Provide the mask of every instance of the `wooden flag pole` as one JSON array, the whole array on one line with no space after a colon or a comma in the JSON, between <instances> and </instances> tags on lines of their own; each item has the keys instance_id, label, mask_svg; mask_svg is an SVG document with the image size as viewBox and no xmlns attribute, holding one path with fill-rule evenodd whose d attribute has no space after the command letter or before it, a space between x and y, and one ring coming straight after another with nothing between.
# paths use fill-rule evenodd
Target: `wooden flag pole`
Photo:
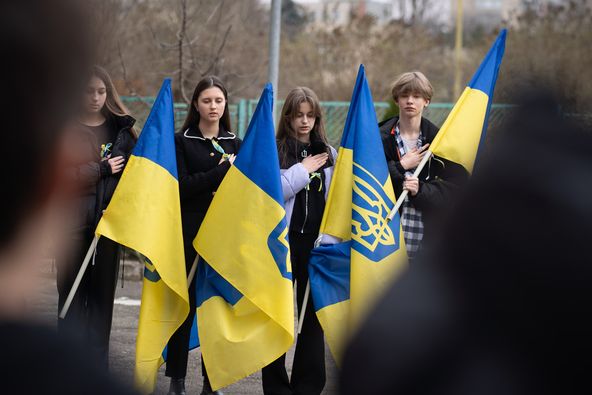
<instances>
[{"instance_id":1,"label":"wooden flag pole","mask_svg":"<svg viewBox=\"0 0 592 395\"><path fill-rule=\"evenodd\" d=\"M196 257L193 262L192 266L188 275L187 282L188 287L190 287L190 285L195 275L199 258L199 254L197 254Z\"/></svg>"},{"instance_id":2,"label":"wooden flag pole","mask_svg":"<svg viewBox=\"0 0 592 395\"><path fill-rule=\"evenodd\" d=\"M306 287L303 302L298 321L298 328L297 333L300 334L302 329L304 318L305 313L307 306L310 293L310 279L308 279ZM314 244L314 248L318 247L320 245L322 238L322 234L320 234Z\"/></svg>"},{"instance_id":3,"label":"wooden flag pole","mask_svg":"<svg viewBox=\"0 0 592 395\"><path fill-rule=\"evenodd\" d=\"M298 335L300 334L302 329L304 318L305 313L310 292L310 279L307 283L305 291L303 303L298 322Z\"/></svg>"},{"instance_id":4,"label":"wooden flag pole","mask_svg":"<svg viewBox=\"0 0 592 395\"><path fill-rule=\"evenodd\" d=\"M100 236L95 235L91 244L87 252L83 262L75 280L62 309L59 315L59 318L64 319L68 311L74 297L77 291L90 261L90 260L96 249Z\"/></svg>"},{"instance_id":5,"label":"wooden flag pole","mask_svg":"<svg viewBox=\"0 0 592 395\"><path fill-rule=\"evenodd\" d=\"M396 201L395 205L387 217L387 219L390 223L394 217L400 207L407 197L408 195L408 190L403 190L403 191ZM432 156L432 150L427 150L425 155L413 174L413 177L418 177L420 173L423 169L429 160Z\"/></svg>"}]
</instances>

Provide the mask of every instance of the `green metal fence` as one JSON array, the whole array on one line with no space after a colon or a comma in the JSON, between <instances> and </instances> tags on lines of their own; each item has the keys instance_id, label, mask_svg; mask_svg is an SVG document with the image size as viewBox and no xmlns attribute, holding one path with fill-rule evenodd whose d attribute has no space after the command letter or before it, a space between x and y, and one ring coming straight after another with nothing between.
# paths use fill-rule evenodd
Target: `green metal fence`
<instances>
[{"instance_id":1,"label":"green metal fence","mask_svg":"<svg viewBox=\"0 0 592 395\"><path fill-rule=\"evenodd\" d=\"M339 145L349 106L349 102L320 102L324 112L326 130L329 141L335 148ZM240 137L243 137L257 104L257 100L249 99L242 99L238 103L229 105L231 121L233 127ZM133 116L138 120L138 129L143 125L154 101L154 97L122 97L123 101L129 108ZM453 103L431 103L423 114L436 125L441 126L453 107ZM491 110L489 118L489 128L495 127L510 113L511 105L499 104L493 104ZM187 113L187 104L177 102L174 106L175 114L175 125L178 130L181 126ZM383 120L389 109L389 103L383 102L374 102L378 121ZM279 100L276 110L279 114L283 101Z\"/></svg>"}]
</instances>

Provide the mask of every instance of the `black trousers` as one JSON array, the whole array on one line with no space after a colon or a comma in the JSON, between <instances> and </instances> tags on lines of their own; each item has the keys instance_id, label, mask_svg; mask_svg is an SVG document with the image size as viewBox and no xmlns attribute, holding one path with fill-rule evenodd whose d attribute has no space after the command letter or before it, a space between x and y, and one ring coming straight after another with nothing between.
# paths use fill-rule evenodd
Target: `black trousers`
<instances>
[{"instance_id":1,"label":"black trousers","mask_svg":"<svg viewBox=\"0 0 592 395\"><path fill-rule=\"evenodd\" d=\"M109 344L113 310L113 306L119 266L119 244L102 236L98 243L94 258L94 264L92 258L66 316L64 319L58 319L58 329L61 334L77 338L89 347L89 352L99 359L101 366L107 370L108 367ZM58 262L57 284L58 292L58 311L61 311L77 275L94 235L89 231L84 231L74 236L76 246L63 262Z\"/></svg>"},{"instance_id":2,"label":"black trousers","mask_svg":"<svg viewBox=\"0 0 592 395\"><path fill-rule=\"evenodd\" d=\"M297 339L291 377L289 379L285 365L285 354L269 365L262 369L262 379L264 395L305 394L320 394L324 388L326 379L325 366L325 349L323 332L314 310L312 299L309 295L302 331ZM297 301L298 311L301 311L305 291L308 280L308 265L310 252L318 235L312 234L303 234L291 232L289 236L293 277L297 282Z\"/></svg>"},{"instance_id":3,"label":"black trousers","mask_svg":"<svg viewBox=\"0 0 592 395\"><path fill-rule=\"evenodd\" d=\"M186 377L188 360L189 343L192 325L195 317L196 307L196 282L194 278L189 287L189 294L190 308L189 313L186 319L173 335L169 341L167 348L167 358L165 375L172 378L182 378ZM197 255L190 241L184 243L185 249L186 269L188 275L194 260ZM209 381L202 357L202 372L204 379L204 386Z\"/></svg>"}]
</instances>

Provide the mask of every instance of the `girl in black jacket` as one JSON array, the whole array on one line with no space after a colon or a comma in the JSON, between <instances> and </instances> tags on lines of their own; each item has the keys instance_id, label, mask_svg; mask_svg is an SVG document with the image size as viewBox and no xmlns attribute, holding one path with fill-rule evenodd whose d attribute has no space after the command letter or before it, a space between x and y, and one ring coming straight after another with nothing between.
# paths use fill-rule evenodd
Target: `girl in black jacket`
<instances>
[{"instance_id":1,"label":"girl in black jacket","mask_svg":"<svg viewBox=\"0 0 592 395\"><path fill-rule=\"evenodd\" d=\"M216 191L233 162L242 141L230 131L230 121L227 92L222 82L214 76L203 78L196 86L185 123L175 138L180 194L185 260L188 273L196 256L192 243L199 229ZM165 374L171 378L169 394L185 394L184 382L186 374L190 333L196 310L196 296L195 279L190 284L189 292L190 302L190 311L186 320L169 341L167 352L167 365ZM203 394L213 394L202 359L202 370L204 377Z\"/></svg>"},{"instance_id":2,"label":"girl in black jacket","mask_svg":"<svg viewBox=\"0 0 592 395\"><path fill-rule=\"evenodd\" d=\"M58 309L61 310L92 240L97 225L112 196L136 141L136 135L133 125L135 121L122 103L108 73L100 67L95 66L85 92L83 105L78 124L80 142L88 153L87 162L71 170L81 188L79 195L79 217L72 231L72 237L76 246L71 253L59 267L57 282L59 298ZM93 257L65 318L57 320L60 331L65 330L83 338L103 362L105 369L108 365L108 351L113 309L113 303L117 279L119 251L118 244L106 238L101 238L98 244Z\"/></svg>"}]
</instances>

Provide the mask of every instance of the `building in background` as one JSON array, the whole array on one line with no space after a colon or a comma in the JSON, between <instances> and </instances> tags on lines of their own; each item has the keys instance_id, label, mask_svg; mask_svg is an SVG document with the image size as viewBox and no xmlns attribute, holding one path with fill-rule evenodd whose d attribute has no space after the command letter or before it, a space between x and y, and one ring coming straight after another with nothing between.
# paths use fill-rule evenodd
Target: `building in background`
<instances>
[{"instance_id":1,"label":"building in background","mask_svg":"<svg viewBox=\"0 0 592 395\"><path fill-rule=\"evenodd\" d=\"M296 2L302 5L307 11L309 18L309 22L316 25L322 25L330 27L344 25L350 22L353 17L361 17L369 15L374 17L379 24L387 23L393 19L393 9L391 1L365 0L326 0L300 1L296 0Z\"/></svg>"},{"instance_id":2,"label":"building in background","mask_svg":"<svg viewBox=\"0 0 592 395\"><path fill-rule=\"evenodd\" d=\"M352 18L370 15L376 18L377 24L384 24L394 20L402 20L410 24L425 22L449 30L455 26L458 0L293 0L306 10L309 22L314 25L330 27L344 25L350 22ZM568 0L463 0L464 18L465 29L468 31L476 29L490 31L504 22L511 23L515 20L516 16L527 7L531 7L538 12L545 13L550 5L558 5L562 3L567 3Z\"/></svg>"},{"instance_id":3,"label":"building in background","mask_svg":"<svg viewBox=\"0 0 592 395\"><path fill-rule=\"evenodd\" d=\"M528 7L542 14L547 13L550 5L559 5L562 3L567 3L567 0L463 0L464 18L464 25L466 30L482 29L485 31L490 31L504 23L510 25L514 22L516 17ZM455 24L458 0L445 0L450 11L446 13L448 19L444 21L444 25L452 28Z\"/></svg>"}]
</instances>

